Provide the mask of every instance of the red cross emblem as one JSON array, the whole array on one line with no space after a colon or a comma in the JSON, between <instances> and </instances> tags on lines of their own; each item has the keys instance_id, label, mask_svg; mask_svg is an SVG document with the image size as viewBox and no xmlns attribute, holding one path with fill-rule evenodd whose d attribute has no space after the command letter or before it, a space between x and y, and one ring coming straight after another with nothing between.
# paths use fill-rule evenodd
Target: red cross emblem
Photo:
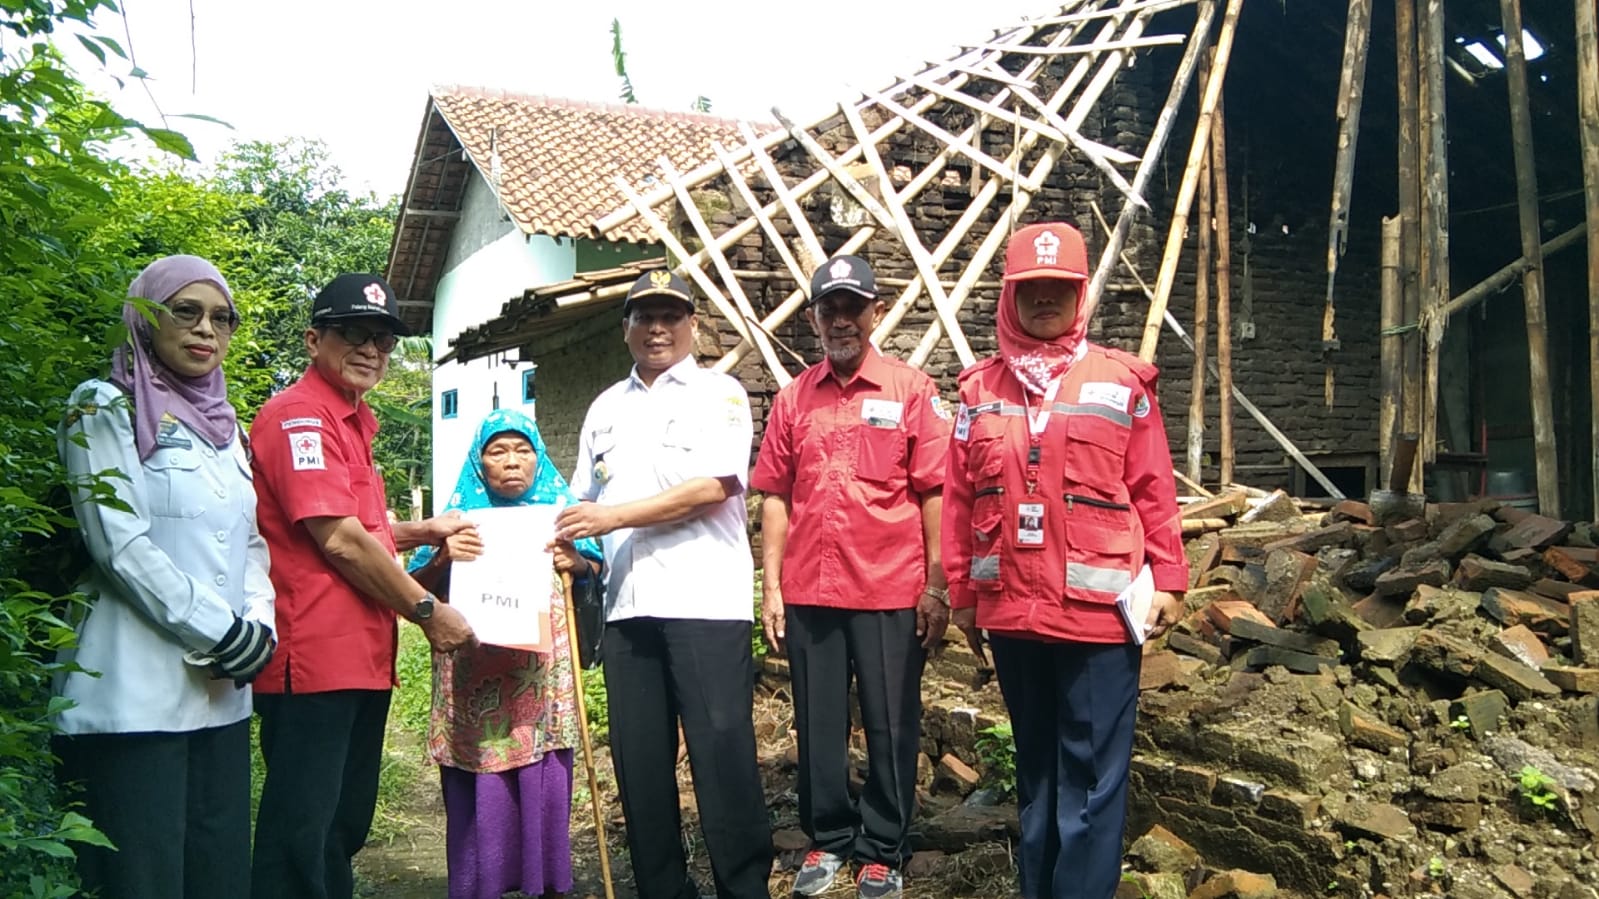
<instances>
[{"instance_id":1,"label":"red cross emblem","mask_svg":"<svg viewBox=\"0 0 1599 899\"><path fill-rule=\"evenodd\" d=\"M370 304L381 306L385 305L386 298L384 290L380 284L374 282L366 287L363 292L366 299Z\"/></svg>"}]
</instances>

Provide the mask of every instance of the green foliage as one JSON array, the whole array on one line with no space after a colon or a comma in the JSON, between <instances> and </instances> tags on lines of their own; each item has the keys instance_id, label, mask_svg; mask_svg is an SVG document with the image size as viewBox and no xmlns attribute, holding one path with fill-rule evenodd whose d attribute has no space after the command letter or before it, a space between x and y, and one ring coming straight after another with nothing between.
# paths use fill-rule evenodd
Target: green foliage
<instances>
[{"instance_id":1,"label":"green foliage","mask_svg":"<svg viewBox=\"0 0 1599 899\"><path fill-rule=\"evenodd\" d=\"M374 443L374 455L384 479L391 506L401 518L425 517L433 506L422 491L431 481L432 343L428 337L402 338L392 355L389 373L366 398L383 424ZM423 504L419 510L413 508L419 498Z\"/></svg>"},{"instance_id":2,"label":"green foliage","mask_svg":"<svg viewBox=\"0 0 1599 899\"><path fill-rule=\"evenodd\" d=\"M1450 722L1449 727L1457 731L1468 732L1471 728L1471 723L1468 716L1463 714L1458 716Z\"/></svg>"},{"instance_id":3,"label":"green foliage","mask_svg":"<svg viewBox=\"0 0 1599 899\"><path fill-rule=\"evenodd\" d=\"M983 764L985 777L991 785L999 789L1007 796L1015 795L1016 788L1015 743L1011 723L1005 722L981 730L978 734L975 747Z\"/></svg>"},{"instance_id":4,"label":"green foliage","mask_svg":"<svg viewBox=\"0 0 1599 899\"><path fill-rule=\"evenodd\" d=\"M588 722L591 744L598 745L608 742L609 727L608 702L604 677L603 663L593 669L582 671L582 683L586 715Z\"/></svg>"},{"instance_id":5,"label":"green foliage","mask_svg":"<svg viewBox=\"0 0 1599 899\"><path fill-rule=\"evenodd\" d=\"M619 94L619 99L628 104L636 104L638 100L626 68L626 56L622 43L621 26L618 18L613 18L611 25L612 46L611 53L616 74L621 80L621 90Z\"/></svg>"},{"instance_id":6,"label":"green foliage","mask_svg":"<svg viewBox=\"0 0 1599 899\"><path fill-rule=\"evenodd\" d=\"M430 645L420 628L401 624L396 668L400 686L393 691L391 702L391 718L395 719L405 732L426 738L430 714L432 690L432 653Z\"/></svg>"},{"instance_id":7,"label":"green foliage","mask_svg":"<svg viewBox=\"0 0 1599 899\"><path fill-rule=\"evenodd\" d=\"M1521 797L1537 809L1546 813L1555 813L1559 803L1559 795L1554 788L1558 783L1535 766L1529 764L1524 766L1515 776L1517 781Z\"/></svg>"}]
</instances>

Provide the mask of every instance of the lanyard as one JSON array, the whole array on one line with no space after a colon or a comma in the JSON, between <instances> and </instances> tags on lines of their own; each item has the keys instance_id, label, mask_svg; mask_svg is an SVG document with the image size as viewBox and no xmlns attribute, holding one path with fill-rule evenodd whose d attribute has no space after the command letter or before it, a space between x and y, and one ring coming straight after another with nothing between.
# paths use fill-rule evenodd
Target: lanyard
<instances>
[{"instance_id":1,"label":"lanyard","mask_svg":"<svg viewBox=\"0 0 1599 899\"><path fill-rule=\"evenodd\" d=\"M1036 490L1041 460L1042 436L1046 430L1061 383L1062 378L1058 377L1051 381L1038 409L1033 410L1027 390L1023 387L1023 397L1029 433L1029 441L1026 456L1025 473L1026 489L1029 494L1033 494Z\"/></svg>"}]
</instances>

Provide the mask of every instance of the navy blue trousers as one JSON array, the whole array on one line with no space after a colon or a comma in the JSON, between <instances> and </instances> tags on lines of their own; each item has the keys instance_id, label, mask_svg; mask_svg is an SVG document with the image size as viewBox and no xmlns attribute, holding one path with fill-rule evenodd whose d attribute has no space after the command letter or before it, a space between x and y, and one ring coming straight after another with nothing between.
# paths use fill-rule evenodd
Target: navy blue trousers
<instances>
[{"instance_id":1,"label":"navy blue trousers","mask_svg":"<svg viewBox=\"0 0 1599 899\"><path fill-rule=\"evenodd\" d=\"M991 640L997 675L1011 719L1015 743L1021 841L1018 859L1021 894L1028 899L1110 899L1120 880L1123 838L1127 814L1127 794L1142 648L1133 644L1050 643L997 636Z\"/></svg>"}]
</instances>

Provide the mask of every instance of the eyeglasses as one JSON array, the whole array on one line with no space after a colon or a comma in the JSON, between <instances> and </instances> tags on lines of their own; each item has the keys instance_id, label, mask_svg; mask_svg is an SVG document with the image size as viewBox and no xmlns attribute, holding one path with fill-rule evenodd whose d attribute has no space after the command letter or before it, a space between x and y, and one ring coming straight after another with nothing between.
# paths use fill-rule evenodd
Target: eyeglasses
<instances>
[{"instance_id":1,"label":"eyeglasses","mask_svg":"<svg viewBox=\"0 0 1599 899\"><path fill-rule=\"evenodd\" d=\"M350 324L332 324L327 327L353 348L358 348L370 341L378 351L385 354L394 351L399 339L393 332L376 330L362 325Z\"/></svg>"},{"instance_id":2,"label":"eyeglasses","mask_svg":"<svg viewBox=\"0 0 1599 899\"><path fill-rule=\"evenodd\" d=\"M176 326L186 329L194 328L205 315L204 307L195 303L182 302L165 307L167 314ZM232 308L217 308L208 315L212 328L220 335L231 335L240 322L240 318Z\"/></svg>"}]
</instances>

